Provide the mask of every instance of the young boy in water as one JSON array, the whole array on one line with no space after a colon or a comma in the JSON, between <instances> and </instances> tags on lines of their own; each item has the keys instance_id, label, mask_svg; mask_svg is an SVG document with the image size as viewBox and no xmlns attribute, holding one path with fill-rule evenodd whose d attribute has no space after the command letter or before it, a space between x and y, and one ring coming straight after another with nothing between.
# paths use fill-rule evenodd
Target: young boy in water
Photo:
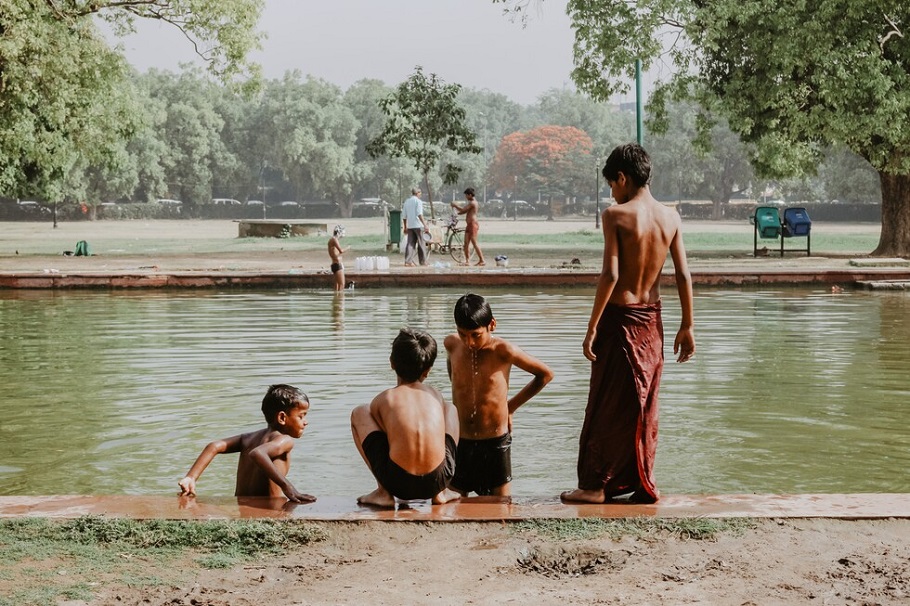
<instances>
[{"instance_id":1,"label":"young boy in water","mask_svg":"<svg viewBox=\"0 0 910 606\"><path fill-rule=\"evenodd\" d=\"M336 225L333 231L333 235L328 241L327 247L331 262L330 268L334 276L334 291L342 291L345 287L345 276L342 255L351 248L343 249L340 243L340 238L344 236L345 230L342 225Z\"/></svg>"},{"instance_id":2,"label":"young boy in water","mask_svg":"<svg viewBox=\"0 0 910 606\"><path fill-rule=\"evenodd\" d=\"M454 472L456 446L459 436L457 415L452 405L447 403L439 391L424 383L437 355L436 341L426 333L403 328L393 342L390 363L397 376L397 385L380 393L370 403L355 408L351 416L352 434L358 450L377 481L377 490L358 498L358 503L393 508L396 499L431 499L434 504L444 503L459 496L445 489Z\"/></svg>"},{"instance_id":3,"label":"young boy in water","mask_svg":"<svg viewBox=\"0 0 910 606\"><path fill-rule=\"evenodd\" d=\"M308 423L306 419L310 404L307 395L294 386L280 384L270 386L262 402L262 411L268 424L265 428L212 442L206 446L187 474L179 483L182 495L194 496L196 492L196 481L217 454L239 452L235 496L241 497L252 496L279 497L283 495L293 502L308 503L317 499L313 496L299 492L286 477L290 466L290 453L294 445L294 440L302 436Z\"/></svg>"},{"instance_id":4,"label":"young boy in water","mask_svg":"<svg viewBox=\"0 0 910 606\"><path fill-rule=\"evenodd\" d=\"M471 492L481 495L509 496L511 479L511 444L512 416L517 409L542 390L554 376L549 367L520 348L492 335L496 325L490 306L482 296L467 293L455 304L454 315L457 332L446 337L444 345L448 353L448 370L452 385L453 402L458 412L460 435L456 459L456 473L449 487L464 496ZM533 375L532 380L512 397L508 397L510 372L513 365Z\"/></svg>"}]
</instances>

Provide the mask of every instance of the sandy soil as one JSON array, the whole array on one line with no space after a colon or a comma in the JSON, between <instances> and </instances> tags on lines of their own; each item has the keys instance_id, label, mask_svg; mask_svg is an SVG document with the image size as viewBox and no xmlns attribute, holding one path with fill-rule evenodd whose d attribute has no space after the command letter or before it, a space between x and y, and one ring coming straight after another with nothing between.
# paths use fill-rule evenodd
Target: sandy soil
<instances>
[{"instance_id":1,"label":"sandy soil","mask_svg":"<svg viewBox=\"0 0 910 606\"><path fill-rule=\"evenodd\" d=\"M502 524L328 523L329 540L276 557L226 570L189 570L178 585L141 588L114 584L101 588L92 604L233 606L259 604L284 605L321 604L717 604L744 605L775 604L907 604L910 597L910 520L855 521L799 520L764 520L740 535L724 534L714 540L694 540L666 534L642 538L600 539L556 542L531 532L520 533Z\"/></svg>"}]
</instances>

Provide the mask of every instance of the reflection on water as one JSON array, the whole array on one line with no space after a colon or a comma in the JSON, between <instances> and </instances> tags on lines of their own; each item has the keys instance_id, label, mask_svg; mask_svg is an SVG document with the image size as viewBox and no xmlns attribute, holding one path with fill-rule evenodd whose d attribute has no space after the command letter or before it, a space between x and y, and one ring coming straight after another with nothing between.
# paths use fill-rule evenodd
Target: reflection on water
<instances>
[{"instance_id":1,"label":"reflection on water","mask_svg":"<svg viewBox=\"0 0 910 606\"><path fill-rule=\"evenodd\" d=\"M90 293L0 293L0 494L158 494L171 492L207 441L261 426L260 401L268 385L284 381L301 387L311 398L310 426L294 450L290 478L301 491L326 495L357 495L372 488L372 480L353 446L348 423L349 411L395 382L388 361L390 342L405 324L427 330L440 341L453 329L452 308L461 290L413 290L326 291ZM910 425L904 410L910 391L906 366L910 356L910 297L902 293L846 293L783 289L779 290L708 290L698 293L696 303L698 357L684 365L667 362L661 392L661 433L657 464L658 485L668 493L815 492L907 492L910 486L904 471L910 464ZM548 363L556 373L553 382L515 415L513 454L515 495L543 495L574 487L577 444L586 398L589 366L580 349L592 298L589 290L507 291L485 289L497 318L497 333ZM233 493L235 455L217 458L198 483L202 494L227 495ZM679 310L670 292L665 298L665 326L671 346ZM444 359L440 357L428 380L449 394ZM513 393L523 385L527 375L512 371Z\"/></svg>"}]
</instances>

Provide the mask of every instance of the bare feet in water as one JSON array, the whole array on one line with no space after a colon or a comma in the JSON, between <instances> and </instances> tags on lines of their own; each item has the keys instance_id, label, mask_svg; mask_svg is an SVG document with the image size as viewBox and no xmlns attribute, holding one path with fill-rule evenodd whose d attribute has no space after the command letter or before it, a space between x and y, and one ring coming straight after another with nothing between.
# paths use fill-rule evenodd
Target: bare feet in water
<instances>
[{"instance_id":1,"label":"bare feet in water","mask_svg":"<svg viewBox=\"0 0 910 606\"><path fill-rule=\"evenodd\" d=\"M563 502L569 502L601 504L605 503L606 499L603 490L588 490L576 489L571 491L566 491L561 493L560 497Z\"/></svg>"},{"instance_id":2,"label":"bare feet in water","mask_svg":"<svg viewBox=\"0 0 910 606\"><path fill-rule=\"evenodd\" d=\"M357 502L363 505L369 505L388 508L395 506L395 498L387 491L383 487L379 487L368 494L358 497Z\"/></svg>"}]
</instances>

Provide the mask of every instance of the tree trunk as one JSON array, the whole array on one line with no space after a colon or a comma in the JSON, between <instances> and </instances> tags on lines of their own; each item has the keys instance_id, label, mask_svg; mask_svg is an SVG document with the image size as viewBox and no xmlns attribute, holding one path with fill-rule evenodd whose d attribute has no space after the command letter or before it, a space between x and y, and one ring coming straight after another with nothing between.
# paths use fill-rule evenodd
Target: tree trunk
<instances>
[{"instance_id":1,"label":"tree trunk","mask_svg":"<svg viewBox=\"0 0 910 606\"><path fill-rule=\"evenodd\" d=\"M878 246L871 254L872 256L895 257L910 257L910 175L905 174L897 175L879 172L882 194L882 225L880 239Z\"/></svg>"},{"instance_id":2,"label":"tree trunk","mask_svg":"<svg viewBox=\"0 0 910 606\"><path fill-rule=\"evenodd\" d=\"M435 221L435 210L433 206L431 190L428 176L428 172L424 174L425 185L427 192L427 199L429 203L430 209L430 213L431 219Z\"/></svg>"}]
</instances>

